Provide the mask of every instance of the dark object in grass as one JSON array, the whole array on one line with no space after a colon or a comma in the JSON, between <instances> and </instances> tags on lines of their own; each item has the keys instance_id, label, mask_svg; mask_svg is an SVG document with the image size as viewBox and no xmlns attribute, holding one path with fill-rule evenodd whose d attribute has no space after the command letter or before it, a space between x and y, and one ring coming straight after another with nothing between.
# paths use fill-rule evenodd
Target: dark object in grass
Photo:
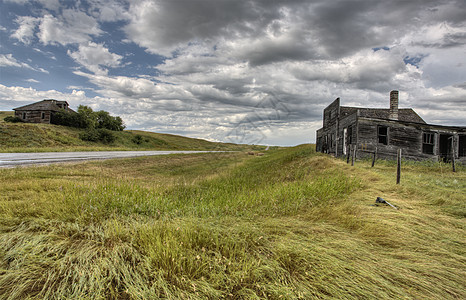
<instances>
[{"instance_id":1,"label":"dark object in grass","mask_svg":"<svg viewBox=\"0 0 466 300\"><path fill-rule=\"evenodd\" d=\"M388 202L382 198L381 197L377 197L376 202L376 204L380 203L384 204L388 204L390 206L395 209L399 209L397 207Z\"/></svg>"}]
</instances>

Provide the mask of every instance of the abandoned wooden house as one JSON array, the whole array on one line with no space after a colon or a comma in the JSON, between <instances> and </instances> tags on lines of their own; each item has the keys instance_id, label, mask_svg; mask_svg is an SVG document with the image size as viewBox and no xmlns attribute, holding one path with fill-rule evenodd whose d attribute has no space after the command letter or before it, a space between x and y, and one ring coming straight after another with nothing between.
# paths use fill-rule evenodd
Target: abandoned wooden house
<instances>
[{"instance_id":1,"label":"abandoned wooden house","mask_svg":"<svg viewBox=\"0 0 466 300\"><path fill-rule=\"evenodd\" d=\"M52 99L47 99L49 100L45 100L13 109L15 112L15 117L19 118L25 122L32 123L51 123L51 121L53 114L63 109L67 111L74 112L73 110L69 108L69 104L65 101L60 101Z\"/></svg>"},{"instance_id":2,"label":"abandoned wooden house","mask_svg":"<svg viewBox=\"0 0 466 300\"><path fill-rule=\"evenodd\" d=\"M316 149L321 152L333 154L337 157L347 155L350 150L355 151L356 158L371 156L376 151L379 158L394 158L397 154L397 150L401 149L404 159L421 160L429 159L448 161L454 156L457 161L466 163L466 127L461 126L447 126L427 124L412 108L404 109L398 108L398 91L390 91L390 109L364 108L340 106L340 97L323 110L323 127L316 132Z\"/></svg>"}]
</instances>

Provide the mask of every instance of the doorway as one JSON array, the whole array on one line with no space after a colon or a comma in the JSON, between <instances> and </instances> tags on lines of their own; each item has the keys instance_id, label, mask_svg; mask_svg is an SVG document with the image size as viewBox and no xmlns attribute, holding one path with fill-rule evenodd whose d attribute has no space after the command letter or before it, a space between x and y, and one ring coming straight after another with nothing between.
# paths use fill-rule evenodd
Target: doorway
<instances>
[{"instance_id":1,"label":"doorway","mask_svg":"<svg viewBox=\"0 0 466 300\"><path fill-rule=\"evenodd\" d=\"M439 153L440 159L444 162L448 162L451 160L452 156L452 140L453 136L449 134L440 134L439 139Z\"/></svg>"}]
</instances>

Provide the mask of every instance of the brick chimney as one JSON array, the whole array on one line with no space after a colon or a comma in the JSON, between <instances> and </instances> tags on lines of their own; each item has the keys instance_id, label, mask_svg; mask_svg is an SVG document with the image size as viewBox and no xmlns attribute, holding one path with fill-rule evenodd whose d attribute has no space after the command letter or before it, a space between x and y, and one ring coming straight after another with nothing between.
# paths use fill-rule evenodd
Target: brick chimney
<instances>
[{"instance_id":1,"label":"brick chimney","mask_svg":"<svg viewBox=\"0 0 466 300\"><path fill-rule=\"evenodd\" d=\"M398 120L398 104L399 100L398 95L399 97L399 92L395 90L394 90L390 92L390 104L389 119L396 120Z\"/></svg>"}]
</instances>

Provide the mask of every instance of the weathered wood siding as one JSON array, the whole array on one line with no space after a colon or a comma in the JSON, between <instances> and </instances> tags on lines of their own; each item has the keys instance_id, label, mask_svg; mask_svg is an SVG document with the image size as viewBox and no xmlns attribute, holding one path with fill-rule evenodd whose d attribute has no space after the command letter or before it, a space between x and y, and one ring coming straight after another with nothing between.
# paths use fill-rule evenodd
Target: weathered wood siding
<instances>
[{"instance_id":1,"label":"weathered wood siding","mask_svg":"<svg viewBox=\"0 0 466 300\"><path fill-rule=\"evenodd\" d=\"M343 154L344 152L343 148L348 145L349 145L350 140L353 145L357 143L357 130L356 126L357 118L357 113L353 113L340 119L339 124L339 136L338 151L339 155ZM345 127L347 130L347 135L345 138L344 134L344 131ZM351 132L351 135L349 135L349 132Z\"/></svg>"},{"instance_id":2,"label":"weathered wood siding","mask_svg":"<svg viewBox=\"0 0 466 300\"><path fill-rule=\"evenodd\" d=\"M337 132L339 116L340 103L340 99L338 98L327 107L323 110L323 129L318 130L316 138L316 147L317 151L323 151L327 153L335 154L335 152L339 143L338 138Z\"/></svg>"},{"instance_id":3,"label":"weathered wood siding","mask_svg":"<svg viewBox=\"0 0 466 300\"><path fill-rule=\"evenodd\" d=\"M340 100L338 97L334 102L331 103L328 107L324 109L323 116L323 128L326 128L330 126L334 126L339 116Z\"/></svg>"},{"instance_id":4,"label":"weathered wood siding","mask_svg":"<svg viewBox=\"0 0 466 300\"><path fill-rule=\"evenodd\" d=\"M45 123L49 124L51 119L51 112L49 111L15 111L15 116L22 119L24 122L31 123ZM23 118L23 114L25 114L25 118ZM44 117L43 119L42 117L42 113Z\"/></svg>"},{"instance_id":5,"label":"weathered wood siding","mask_svg":"<svg viewBox=\"0 0 466 300\"><path fill-rule=\"evenodd\" d=\"M411 156L419 156L422 152L422 130L411 126L407 126L393 121L368 119L361 118L359 121L359 149L363 151L360 156L364 156L364 151L371 152L375 151L376 146L379 157L396 157L397 153L397 149L401 148L404 157ZM379 126L385 126L388 128L387 133L387 144L379 143L379 139L378 130Z\"/></svg>"},{"instance_id":6,"label":"weathered wood siding","mask_svg":"<svg viewBox=\"0 0 466 300\"><path fill-rule=\"evenodd\" d=\"M397 149L402 149L402 155L404 159L419 160L439 160L441 154L439 151L440 135L445 135L452 136L455 150L455 156L459 161L466 162L466 157L462 157L461 151L464 151L459 142L459 137L466 133L466 129L462 128L454 129L450 129L446 127L426 124L401 123L396 121L365 118L358 118L358 125L359 130L358 135L359 140L358 145L358 157L365 157L369 156L377 149L378 157L394 159L397 153ZM434 135L433 154L429 154L423 153L423 133L430 133ZM378 126L388 126L388 140L387 145L379 143L378 134Z\"/></svg>"},{"instance_id":7,"label":"weathered wood siding","mask_svg":"<svg viewBox=\"0 0 466 300\"><path fill-rule=\"evenodd\" d=\"M451 157L453 148L455 153L455 157L459 162L466 163L466 127L433 125L427 124L419 117L420 121L392 120L385 118L369 116L358 108L340 107L340 99L338 98L323 110L323 127L316 132L316 147L318 151L340 156L348 152L343 150L351 144L357 147L356 157L360 158L370 156L377 150L377 156L381 158L396 159L398 149L402 150L403 159L424 160L441 160L448 161ZM386 134L383 139L379 140L379 126L386 127ZM424 144L424 133L429 134L426 139L430 141ZM382 112L379 108L374 112ZM347 133L345 137L345 128Z\"/></svg>"}]
</instances>

